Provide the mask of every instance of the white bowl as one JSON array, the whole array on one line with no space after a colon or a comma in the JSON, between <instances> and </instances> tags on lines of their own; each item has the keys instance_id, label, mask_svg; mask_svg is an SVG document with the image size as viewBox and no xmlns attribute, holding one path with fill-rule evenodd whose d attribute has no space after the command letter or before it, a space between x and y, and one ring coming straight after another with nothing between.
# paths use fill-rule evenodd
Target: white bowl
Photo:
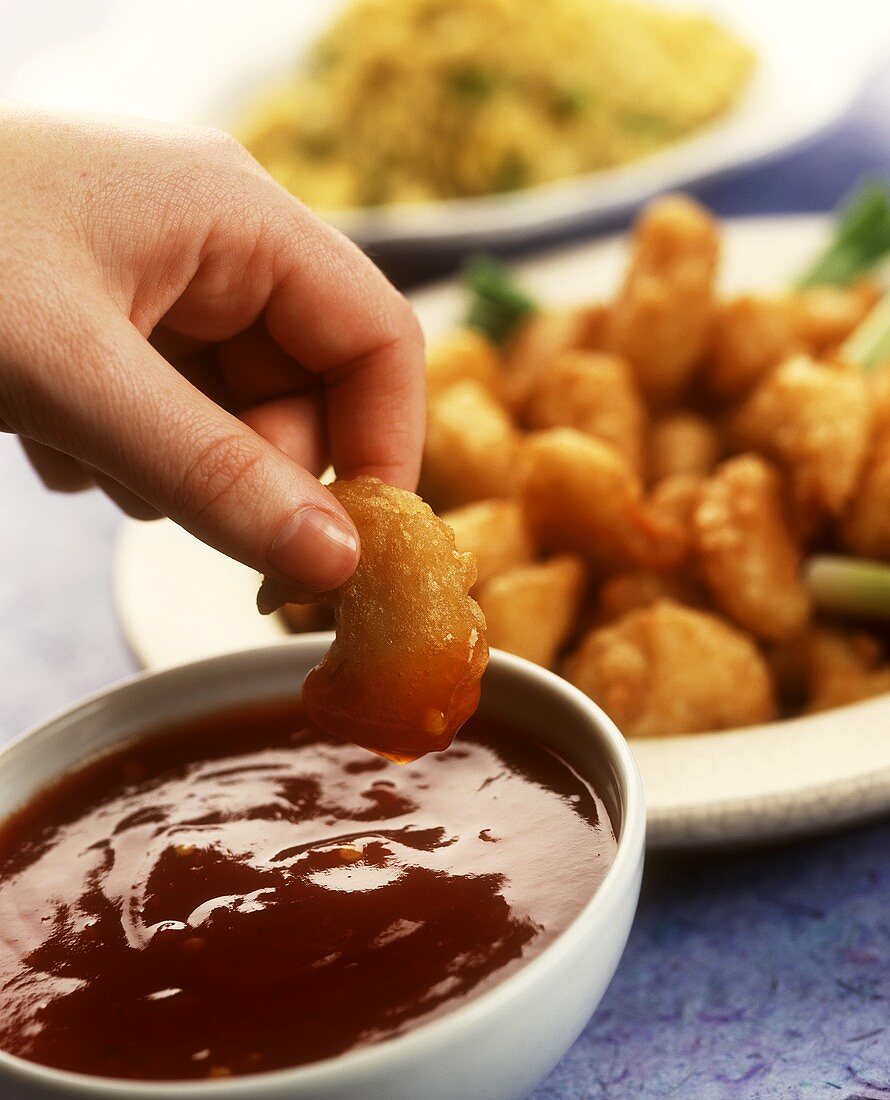
<instances>
[{"instance_id":1,"label":"white bowl","mask_svg":"<svg viewBox=\"0 0 890 1100\"><path fill-rule=\"evenodd\" d=\"M641 782L631 754L615 726L585 695L553 674L513 656L495 650L484 683L482 710L524 728L558 751L583 777L593 780L610 813L618 835L617 856L600 887L568 929L533 961L497 986L449 1014L399 1037L340 1057L292 1069L211 1082L131 1082L54 1070L0 1052L0 1095L6 1100L58 1097L158 1100L190 1097L226 1100L419 1100L508 1100L525 1095L558 1061L583 1028L609 984L625 945L637 903L643 862L645 820ZM163 726L232 705L282 697L297 691L302 679L327 648L331 635L314 633L285 643L228 654L162 671L143 674L89 698L18 739L0 754L0 817L6 816L51 782L97 752Z\"/></svg>"}]
</instances>

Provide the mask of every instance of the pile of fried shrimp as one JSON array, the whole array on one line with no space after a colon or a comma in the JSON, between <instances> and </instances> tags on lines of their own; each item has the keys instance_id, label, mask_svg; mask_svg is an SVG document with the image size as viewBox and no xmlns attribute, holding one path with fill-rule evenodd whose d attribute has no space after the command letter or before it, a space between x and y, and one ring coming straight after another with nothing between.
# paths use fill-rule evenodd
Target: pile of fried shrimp
<instances>
[{"instance_id":1,"label":"pile of fried shrimp","mask_svg":"<svg viewBox=\"0 0 890 1100\"><path fill-rule=\"evenodd\" d=\"M477 577L470 591L486 616L488 643L559 672L600 704L627 736L663 736L735 728L833 708L890 690L890 666L884 637L873 627L816 612L803 577L803 565L814 552L890 562L890 360L867 372L845 359L843 345L883 294L877 281L723 298L718 293L720 232L711 214L686 197L669 195L648 206L634 228L626 273L612 300L572 308L534 310L499 347L473 328L459 328L428 352L428 428L419 492L454 532L457 551L475 556ZM294 631L330 626L330 611L319 604L283 609Z\"/></svg>"},{"instance_id":2,"label":"pile of fried shrimp","mask_svg":"<svg viewBox=\"0 0 890 1100\"><path fill-rule=\"evenodd\" d=\"M556 670L598 702L628 736L665 736L740 727L830 708L890 690L890 667L880 635L859 624L817 615L802 577L802 562L816 550L890 561L890 362L867 373L845 361L840 346L876 303L881 289L867 278L845 288L822 286L775 295L719 296L720 227L706 210L683 196L668 196L647 207L633 230L627 271L613 298L574 309L536 310L498 348L473 329L458 329L428 355L428 429L420 493L455 531L457 549L474 554L479 572L472 593L486 615L489 643Z\"/></svg>"}]
</instances>

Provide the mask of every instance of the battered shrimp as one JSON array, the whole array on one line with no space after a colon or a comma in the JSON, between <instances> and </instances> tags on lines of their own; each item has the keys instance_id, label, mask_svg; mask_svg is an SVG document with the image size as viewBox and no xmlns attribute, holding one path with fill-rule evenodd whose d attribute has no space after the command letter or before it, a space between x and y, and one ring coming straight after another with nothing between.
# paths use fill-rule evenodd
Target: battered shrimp
<instances>
[{"instance_id":1,"label":"battered shrimp","mask_svg":"<svg viewBox=\"0 0 890 1100\"><path fill-rule=\"evenodd\" d=\"M701 606L705 601L705 594L694 578L681 571L657 572L649 570L639 570L631 572L617 574L604 582L599 593L599 619L603 622L611 622L631 611L647 607L661 599L668 599L687 606Z\"/></svg>"},{"instance_id":2,"label":"battered shrimp","mask_svg":"<svg viewBox=\"0 0 890 1100\"><path fill-rule=\"evenodd\" d=\"M355 573L339 588L324 596L336 618L336 639L320 664L310 672L303 687L303 700L308 716L325 731L401 762L447 747L464 721L476 710L480 694L480 680L488 661L484 618L477 604L467 595L476 577L472 556L456 552L452 530L417 496L367 476L331 485L331 489L357 526L361 540L361 557Z\"/></svg>"},{"instance_id":3,"label":"battered shrimp","mask_svg":"<svg viewBox=\"0 0 890 1100\"><path fill-rule=\"evenodd\" d=\"M882 292L877 282L870 278L863 278L849 287L839 287L828 285L815 286L798 292L791 298L797 334L805 349L816 358L820 357L845 340L862 321L881 297Z\"/></svg>"},{"instance_id":4,"label":"battered shrimp","mask_svg":"<svg viewBox=\"0 0 890 1100\"><path fill-rule=\"evenodd\" d=\"M890 430L890 359L873 368L867 375L868 398L872 409L873 429L876 436Z\"/></svg>"},{"instance_id":5,"label":"battered shrimp","mask_svg":"<svg viewBox=\"0 0 890 1100\"><path fill-rule=\"evenodd\" d=\"M812 713L855 702L890 690L890 668L884 648L877 638L863 631L854 630L841 626L817 624L790 644L780 647L771 658L780 688L796 708Z\"/></svg>"},{"instance_id":6,"label":"battered shrimp","mask_svg":"<svg viewBox=\"0 0 890 1100\"><path fill-rule=\"evenodd\" d=\"M437 511L458 506L475 500L509 496L515 484L520 435L510 418L486 388L476 381L466 379L430 396L426 439L421 477L421 494Z\"/></svg>"},{"instance_id":7,"label":"battered shrimp","mask_svg":"<svg viewBox=\"0 0 890 1100\"><path fill-rule=\"evenodd\" d=\"M459 381L471 379L484 386L496 397L501 395L504 383L501 358L498 349L480 333L470 329L459 329L429 349L426 361L426 381L428 393L438 392Z\"/></svg>"},{"instance_id":8,"label":"battered shrimp","mask_svg":"<svg viewBox=\"0 0 890 1100\"><path fill-rule=\"evenodd\" d=\"M775 366L800 347L797 313L793 301L789 298L742 295L722 304L717 312L712 352L705 376L709 389L714 395L727 400L735 400L744 397L769 369Z\"/></svg>"},{"instance_id":9,"label":"battered shrimp","mask_svg":"<svg viewBox=\"0 0 890 1100\"><path fill-rule=\"evenodd\" d=\"M691 529L692 516L699 502L704 478L690 474L675 474L657 483L651 491L649 499L652 510L668 522L672 522L685 532Z\"/></svg>"},{"instance_id":10,"label":"battered shrimp","mask_svg":"<svg viewBox=\"0 0 890 1100\"><path fill-rule=\"evenodd\" d=\"M861 470L868 445L871 419L864 381L859 374L818 363L804 356L796 356L774 371L756 388L734 419L733 432L740 447L759 451L779 462L789 475L796 502L807 515L839 514L851 497Z\"/></svg>"},{"instance_id":11,"label":"battered shrimp","mask_svg":"<svg viewBox=\"0 0 890 1100\"><path fill-rule=\"evenodd\" d=\"M615 448L635 470L640 471L643 455L643 436L646 417L645 407L629 366L625 360L610 354L576 350L559 354L533 386L527 403L526 422L533 428L571 427L602 440Z\"/></svg>"},{"instance_id":12,"label":"battered shrimp","mask_svg":"<svg viewBox=\"0 0 890 1100\"><path fill-rule=\"evenodd\" d=\"M856 488L840 526L841 539L844 546L856 554L864 557L890 560L890 424L881 431L873 445L867 461L864 473Z\"/></svg>"},{"instance_id":13,"label":"battered shrimp","mask_svg":"<svg viewBox=\"0 0 890 1100\"><path fill-rule=\"evenodd\" d=\"M526 442L522 479L523 502L533 535L543 550L578 552L602 573L634 565L674 565L683 551L683 535L676 525L654 514L643 501L641 482L612 447L573 429L563 428L530 434Z\"/></svg>"},{"instance_id":14,"label":"battered shrimp","mask_svg":"<svg viewBox=\"0 0 890 1100\"><path fill-rule=\"evenodd\" d=\"M715 275L719 253L719 235L715 220L698 204L683 196L670 196L654 201L639 218L634 231L632 260L626 278L613 305L610 329L611 347L632 363L641 387L650 398L657 402L673 400L685 389L702 360L711 340L715 313Z\"/></svg>"},{"instance_id":15,"label":"battered shrimp","mask_svg":"<svg viewBox=\"0 0 890 1100\"><path fill-rule=\"evenodd\" d=\"M762 638L780 641L802 632L810 615L810 600L800 577L801 548L785 516L781 478L777 471L757 455L743 455L724 462L710 479L705 480L693 518L693 541L699 565L716 606L741 627Z\"/></svg>"},{"instance_id":16,"label":"battered shrimp","mask_svg":"<svg viewBox=\"0 0 890 1100\"><path fill-rule=\"evenodd\" d=\"M521 417L531 390L556 356L568 350L585 346L589 341L593 319L599 317L598 307L547 310L533 313L521 324L506 346L505 353L506 387L511 406Z\"/></svg>"},{"instance_id":17,"label":"battered shrimp","mask_svg":"<svg viewBox=\"0 0 890 1100\"><path fill-rule=\"evenodd\" d=\"M486 618L489 644L523 657L547 668L553 668L557 656L576 620L585 582L585 568L579 558L562 556L542 562L519 566L494 578L480 588L477 598Z\"/></svg>"},{"instance_id":18,"label":"battered shrimp","mask_svg":"<svg viewBox=\"0 0 890 1100\"><path fill-rule=\"evenodd\" d=\"M649 474L652 481L657 482L676 475L705 475L711 471L718 461L722 451L722 442L716 428L705 418L690 412L677 412L661 418L652 427L649 443Z\"/></svg>"},{"instance_id":19,"label":"battered shrimp","mask_svg":"<svg viewBox=\"0 0 890 1100\"><path fill-rule=\"evenodd\" d=\"M477 587L499 574L530 561L534 555L534 549L521 504L515 499L479 501L442 514L442 518L454 531L458 551L470 553L474 556L477 568Z\"/></svg>"},{"instance_id":20,"label":"battered shrimp","mask_svg":"<svg viewBox=\"0 0 890 1100\"><path fill-rule=\"evenodd\" d=\"M662 599L645 609L630 612L613 624L593 630L565 666L567 678L601 705L626 736L663 736L694 733L760 723L773 718L775 707L770 676L765 661L749 637L716 616Z\"/></svg>"}]
</instances>

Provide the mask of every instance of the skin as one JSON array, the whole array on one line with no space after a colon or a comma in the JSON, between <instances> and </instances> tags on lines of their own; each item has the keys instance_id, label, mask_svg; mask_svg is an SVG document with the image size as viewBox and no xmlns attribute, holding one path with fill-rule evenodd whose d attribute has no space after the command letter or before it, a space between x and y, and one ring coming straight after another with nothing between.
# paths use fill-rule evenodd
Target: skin
<instances>
[{"instance_id":1,"label":"skin","mask_svg":"<svg viewBox=\"0 0 890 1100\"><path fill-rule=\"evenodd\" d=\"M342 583L355 569L360 548L356 529L340 504L316 479L330 461L344 479L366 473L408 490L417 483L424 430L423 341L409 304L359 250L277 185L235 140L217 131L87 116L66 117L6 106L0 109L0 301L0 428L17 434L40 477L50 489L71 492L96 484L133 516L167 515L207 543L272 578L281 589L324 591Z\"/></svg>"}]
</instances>

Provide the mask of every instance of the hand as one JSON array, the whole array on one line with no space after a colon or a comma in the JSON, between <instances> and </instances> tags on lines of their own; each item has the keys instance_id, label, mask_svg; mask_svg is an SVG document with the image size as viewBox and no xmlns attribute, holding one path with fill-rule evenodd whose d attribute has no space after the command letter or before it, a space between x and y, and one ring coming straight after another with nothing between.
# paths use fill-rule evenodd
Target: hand
<instances>
[{"instance_id":1,"label":"hand","mask_svg":"<svg viewBox=\"0 0 890 1100\"><path fill-rule=\"evenodd\" d=\"M86 117L64 118L10 107L0 110L0 410L0 429L17 433L40 477L51 489L74 491L95 483L132 515L165 514L215 548L283 583L323 592L349 577L358 558L358 535L342 507L316 478L331 461L340 477L370 474L407 489L416 486L423 435L423 350L420 330L408 304L361 252L277 185L235 140L216 131Z\"/></svg>"}]
</instances>

